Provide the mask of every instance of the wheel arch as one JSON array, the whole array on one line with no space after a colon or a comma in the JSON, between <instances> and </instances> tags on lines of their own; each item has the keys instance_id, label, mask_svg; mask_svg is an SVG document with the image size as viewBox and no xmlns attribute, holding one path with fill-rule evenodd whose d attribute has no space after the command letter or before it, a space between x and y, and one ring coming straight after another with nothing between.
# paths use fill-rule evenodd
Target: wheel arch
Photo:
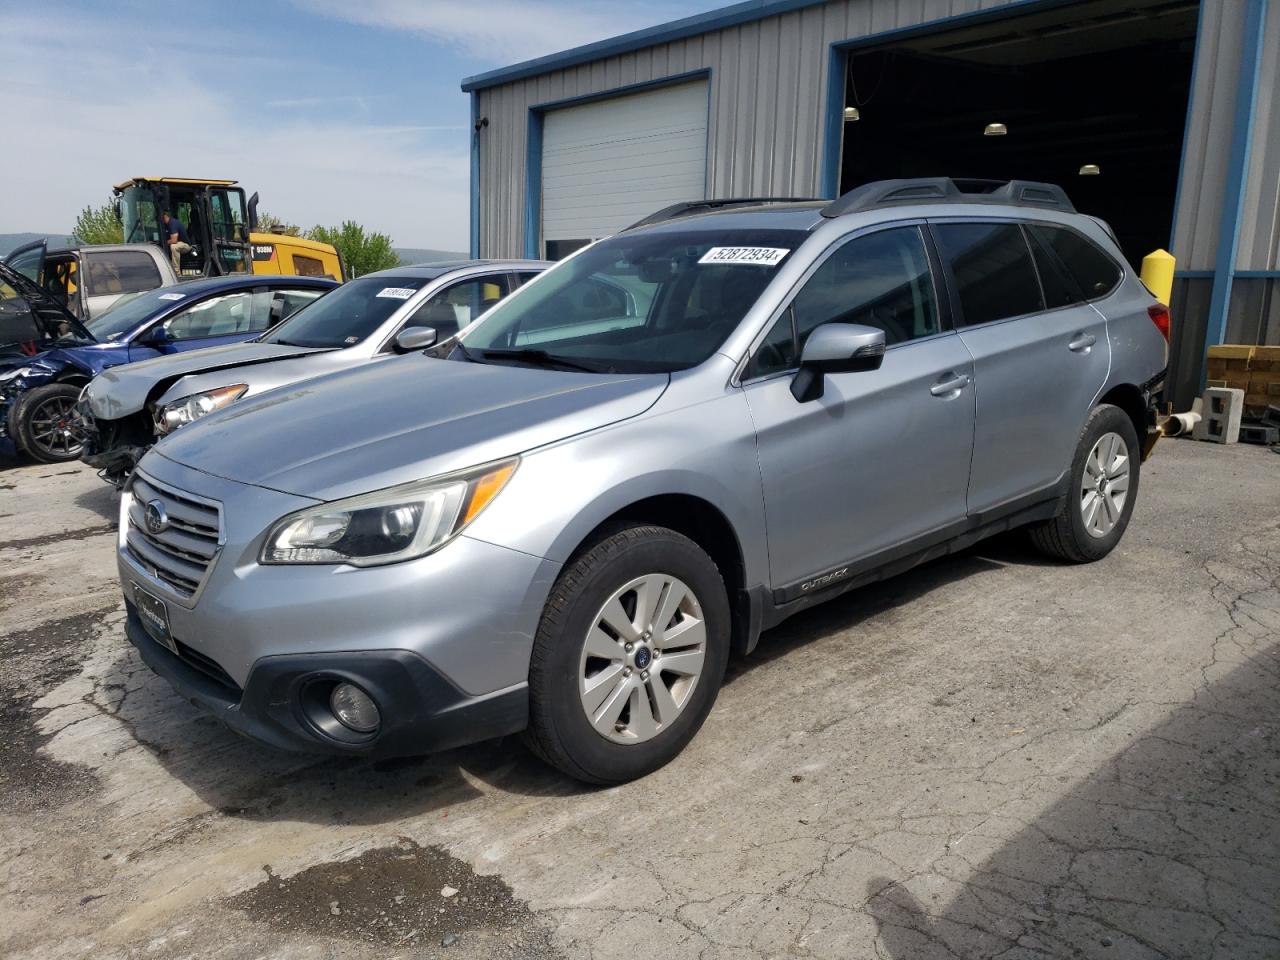
<instances>
[{"instance_id":1,"label":"wheel arch","mask_svg":"<svg viewBox=\"0 0 1280 960\"><path fill-rule=\"evenodd\" d=\"M1136 438L1141 446L1146 436L1148 424L1148 409L1146 400L1142 392L1136 385L1126 383L1111 387L1099 400L1098 404L1111 404L1122 410L1129 418L1133 424Z\"/></svg>"},{"instance_id":2,"label":"wheel arch","mask_svg":"<svg viewBox=\"0 0 1280 960\"><path fill-rule=\"evenodd\" d=\"M583 535L569 554L569 563L596 542L619 528L643 524L661 526L686 536L706 552L719 569L724 580L732 616L731 633L734 653L747 653L753 646L759 632L758 616L753 614L751 600L747 593L747 573L746 562L739 536L730 520L720 508L705 498L690 493L667 493L644 497L615 510Z\"/></svg>"}]
</instances>

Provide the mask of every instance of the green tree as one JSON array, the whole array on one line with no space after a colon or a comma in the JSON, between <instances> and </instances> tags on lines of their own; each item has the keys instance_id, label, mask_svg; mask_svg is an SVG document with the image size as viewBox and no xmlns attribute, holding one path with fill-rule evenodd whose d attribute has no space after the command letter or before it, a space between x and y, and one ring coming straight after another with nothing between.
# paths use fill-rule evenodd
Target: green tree
<instances>
[{"instance_id":1,"label":"green tree","mask_svg":"<svg viewBox=\"0 0 1280 960\"><path fill-rule=\"evenodd\" d=\"M302 237L302 232L299 227L288 223L270 213L260 211L258 215L258 231L267 232L296 237Z\"/></svg>"},{"instance_id":2,"label":"green tree","mask_svg":"<svg viewBox=\"0 0 1280 960\"><path fill-rule=\"evenodd\" d=\"M310 239L333 245L341 255L347 271L348 279L376 271L399 266L400 260L392 248L391 237L380 233L366 233L365 228L353 221L344 221L340 227L315 226L305 235Z\"/></svg>"},{"instance_id":3,"label":"green tree","mask_svg":"<svg viewBox=\"0 0 1280 960\"><path fill-rule=\"evenodd\" d=\"M116 215L113 202L97 208L86 206L76 219L72 234L82 244L122 243L124 239L122 223Z\"/></svg>"}]
</instances>

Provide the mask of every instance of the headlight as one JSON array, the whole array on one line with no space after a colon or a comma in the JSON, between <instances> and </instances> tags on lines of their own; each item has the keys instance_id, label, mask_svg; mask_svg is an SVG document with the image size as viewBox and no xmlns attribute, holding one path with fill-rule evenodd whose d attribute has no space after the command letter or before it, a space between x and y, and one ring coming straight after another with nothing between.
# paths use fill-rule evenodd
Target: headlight
<instances>
[{"instance_id":1,"label":"headlight","mask_svg":"<svg viewBox=\"0 0 1280 960\"><path fill-rule=\"evenodd\" d=\"M32 371L30 367L22 367L11 370L0 372L0 384L8 383L10 381L30 375Z\"/></svg>"},{"instance_id":2,"label":"headlight","mask_svg":"<svg viewBox=\"0 0 1280 960\"><path fill-rule=\"evenodd\" d=\"M269 530L260 558L263 564L346 564L368 566L398 562L426 555L456 535L502 490L518 466L518 458L456 474L397 486L299 511L281 519Z\"/></svg>"},{"instance_id":3,"label":"headlight","mask_svg":"<svg viewBox=\"0 0 1280 960\"><path fill-rule=\"evenodd\" d=\"M243 395L248 389L247 384L233 384L181 398L158 409L155 416L156 433L161 437L180 427L192 422L233 402Z\"/></svg>"}]
</instances>

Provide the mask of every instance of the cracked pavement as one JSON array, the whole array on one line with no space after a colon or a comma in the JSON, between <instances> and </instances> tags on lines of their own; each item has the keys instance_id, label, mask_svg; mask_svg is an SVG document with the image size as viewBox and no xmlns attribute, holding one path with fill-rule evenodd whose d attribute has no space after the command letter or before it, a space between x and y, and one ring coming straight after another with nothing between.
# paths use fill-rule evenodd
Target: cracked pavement
<instances>
[{"instance_id":1,"label":"cracked pavement","mask_svg":"<svg viewBox=\"0 0 1280 960\"><path fill-rule=\"evenodd\" d=\"M281 755L241 740L195 710L141 664L125 640L113 558L114 493L84 468L0 465L0 684L4 689L0 827L0 956L21 960L73 958L427 957L700 958L1276 958L1280 943L1280 459L1262 448L1164 440L1145 469L1134 519L1118 550L1098 565L1071 567L1043 561L1010 535L813 609L765 635L756 656L735 663L709 722L682 757L645 781L606 790L587 789L540 765L512 738L425 758L370 763Z\"/></svg>"}]
</instances>

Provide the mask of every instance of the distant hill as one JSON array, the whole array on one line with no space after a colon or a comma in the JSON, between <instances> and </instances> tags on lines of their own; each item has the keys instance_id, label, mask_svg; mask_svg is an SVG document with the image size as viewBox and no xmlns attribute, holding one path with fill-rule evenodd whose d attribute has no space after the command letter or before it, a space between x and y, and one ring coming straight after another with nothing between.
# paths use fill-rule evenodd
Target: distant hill
<instances>
[{"instance_id":1,"label":"distant hill","mask_svg":"<svg viewBox=\"0 0 1280 960\"><path fill-rule=\"evenodd\" d=\"M56 248L66 246L71 242L69 236L64 233L25 233L0 234L0 257L6 256L13 250L28 243L44 239L48 239L50 247Z\"/></svg>"},{"instance_id":2,"label":"distant hill","mask_svg":"<svg viewBox=\"0 0 1280 960\"><path fill-rule=\"evenodd\" d=\"M398 254L402 265L420 264L452 260L468 259L469 255L465 252L447 251L431 249L411 248L393 248L394 252Z\"/></svg>"}]
</instances>

